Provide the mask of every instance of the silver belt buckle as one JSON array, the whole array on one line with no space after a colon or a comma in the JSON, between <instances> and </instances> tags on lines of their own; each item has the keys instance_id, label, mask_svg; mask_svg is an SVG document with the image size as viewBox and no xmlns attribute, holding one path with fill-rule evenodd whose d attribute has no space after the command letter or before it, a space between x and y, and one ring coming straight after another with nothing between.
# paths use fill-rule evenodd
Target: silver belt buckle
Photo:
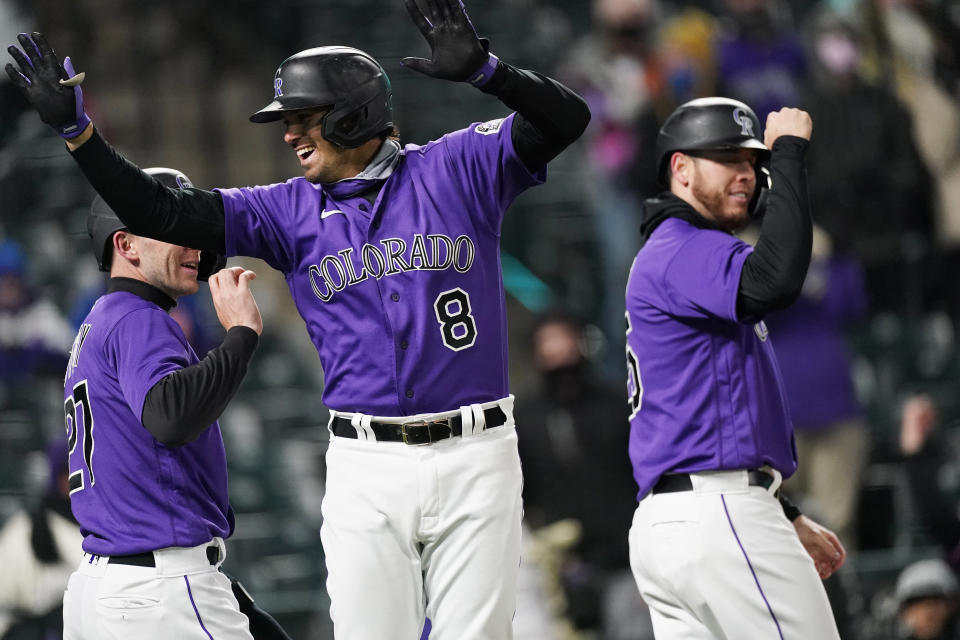
<instances>
[{"instance_id":1,"label":"silver belt buckle","mask_svg":"<svg viewBox=\"0 0 960 640\"><path fill-rule=\"evenodd\" d=\"M422 446L431 444L438 440L434 440L430 425L436 424L449 426L449 420L443 419L438 420L422 420L404 423L400 424L402 440L407 446ZM411 440L411 434L407 429L411 427L423 427L427 437L426 441Z\"/></svg>"}]
</instances>

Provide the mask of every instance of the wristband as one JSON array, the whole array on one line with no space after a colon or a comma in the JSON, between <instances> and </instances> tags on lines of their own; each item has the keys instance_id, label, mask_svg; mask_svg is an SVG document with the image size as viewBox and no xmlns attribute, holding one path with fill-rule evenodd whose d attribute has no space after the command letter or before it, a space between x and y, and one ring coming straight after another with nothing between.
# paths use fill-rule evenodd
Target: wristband
<instances>
[{"instance_id":1,"label":"wristband","mask_svg":"<svg viewBox=\"0 0 960 640\"><path fill-rule=\"evenodd\" d=\"M467 81L475 87L481 88L487 84L493 76L496 70L499 59L493 53L489 53L486 62L479 70L469 77Z\"/></svg>"},{"instance_id":2,"label":"wristband","mask_svg":"<svg viewBox=\"0 0 960 640\"><path fill-rule=\"evenodd\" d=\"M72 139L77 137L82 134L91 121L85 112L80 115L80 116L76 122L66 124L62 126L56 127L58 134L65 139Z\"/></svg>"},{"instance_id":3,"label":"wristband","mask_svg":"<svg viewBox=\"0 0 960 640\"><path fill-rule=\"evenodd\" d=\"M785 496L781 493L779 497L779 501L783 510L784 514L789 521L792 522L803 513Z\"/></svg>"}]
</instances>

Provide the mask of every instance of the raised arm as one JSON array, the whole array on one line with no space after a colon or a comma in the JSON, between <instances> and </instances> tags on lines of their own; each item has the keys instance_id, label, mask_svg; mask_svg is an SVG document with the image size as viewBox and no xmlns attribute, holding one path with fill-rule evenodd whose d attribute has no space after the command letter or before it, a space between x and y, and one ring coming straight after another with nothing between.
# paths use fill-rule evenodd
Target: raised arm
<instances>
[{"instance_id":1,"label":"raised arm","mask_svg":"<svg viewBox=\"0 0 960 640\"><path fill-rule=\"evenodd\" d=\"M746 260L741 277L737 301L738 316L742 319L760 318L768 312L788 307L799 296L811 258L812 244L812 224L803 157L812 132L812 121L806 112L796 109L785 108L768 116L765 131L765 144L772 149L771 167L772 183L767 210L762 223L761 232L754 251Z\"/></svg>"},{"instance_id":2,"label":"raised arm","mask_svg":"<svg viewBox=\"0 0 960 640\"><path fill-rule=\"evenodd\" d=\"M18 66L7 63L5 67L8 76L44 122L54 128L65 141L70 152L94 188L132 232L174 244L225 254L223 202L217 193L194 188L179 190L167 188L127 160L102 138L85 112L81 87L85 74L75 72L69 55L62 64L42 33L18 34L19 47L11 45L7 50Z\"/></svg>"},{"instance_id":3,"label":"raised arm","mask_svg":"<svg viewBox=\"0 0 960 640\"><path fill-rule=\"evenodd\" d=\"M431 59L408 57L400 60L404 66L429 76L453 81L468 82L485 92L497 97L507 106L517 112L511 132L513 143L519 157L530 170L538 169L555 157L582 134L590 119L590 113L584 100L564 85L539 73L516 68L500 60L490 52L488 39L479 37L460 0L423 0L427 12L426 16L413 0L404 0L412 20L431 47Z\"/></svg>"}]
</instances>

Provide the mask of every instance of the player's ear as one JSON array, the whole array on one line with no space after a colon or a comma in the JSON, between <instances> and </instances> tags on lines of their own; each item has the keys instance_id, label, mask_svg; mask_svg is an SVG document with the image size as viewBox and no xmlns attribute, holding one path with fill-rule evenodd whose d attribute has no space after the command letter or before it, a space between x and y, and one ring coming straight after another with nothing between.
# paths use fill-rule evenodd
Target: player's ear
<instances>
[{"instance_id":1,"label":"player's ear","mask_svg":"<svg viewBox=\"0 0 960 640\"><path fill-rule=\"evenodd\" d=\"M672 179L678 181L680 185L685 187L689 186L690 180L690 173L693 159L689 156L681 152L675 152L671 155L670 162L670 166Z\"/></svg>"},{"instance_id":2,"label":"player's ear","mask_svg":"<svg viewBox=\"0 0 960 640\"><path fill-rule=\"evenodd\" d=\"M123 230L115 232L112 238L114 260L118 257L137 265L139 261L139 253L135 235Z\"/></svg>"}]
</instances>

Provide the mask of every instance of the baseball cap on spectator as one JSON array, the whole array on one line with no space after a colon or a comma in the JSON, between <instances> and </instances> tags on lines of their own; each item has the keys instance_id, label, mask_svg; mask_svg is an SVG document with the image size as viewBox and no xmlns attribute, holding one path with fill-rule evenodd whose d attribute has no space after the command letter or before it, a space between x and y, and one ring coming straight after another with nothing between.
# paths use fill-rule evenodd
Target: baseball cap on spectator
<instances>
[{"instance_id":1,"label":"baseball cap on spectator","mask_svg":"<svg viewBox=\"0 0 960 640\"><path fill-rule=\"evenodd\" d=\"M957 596L960 591L957 579L950 568L944 561L935 558L918 561L906 567L900 574L897 580L895 590L895 597L898 605L902 607L912 601L935 597L948 599Z\"/></svg>"}]
</instances>

